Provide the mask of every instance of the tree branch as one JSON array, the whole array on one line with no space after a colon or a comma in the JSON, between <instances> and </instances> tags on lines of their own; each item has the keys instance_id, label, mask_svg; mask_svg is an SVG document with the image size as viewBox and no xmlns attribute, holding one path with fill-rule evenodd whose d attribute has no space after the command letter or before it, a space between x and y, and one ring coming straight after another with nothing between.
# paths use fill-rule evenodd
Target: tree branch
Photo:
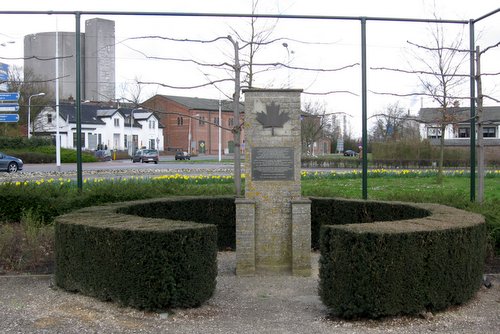
<instances>
[{"instance_id":1,"label":"tree branch","mask_svg":"<svg viewBox=\"0 0 500 334\"><path fill-rule=\"evenodd\" d=\"M370 69L375 70L385 70L389 71L405 73L410 74L424 74L436 76L437 75L441 75L440 73L427 71L415 70L408 70L392 68L382 67L370 67ZM470 74L451 74L443 73L442 75L445 77L470 77Z\"/></svg>"},{"instance_id":2,"label":"tree branch","mask_svg":"<svg viewBox=\"0 0 500 334\"><path fill-rule=\"evenodd\" d=\"M344 90L339 90L337 91L316 92L309 92L305 91L301 93L303 94L310 95L325 95L343 93L348 94L356 96L360 96L359 95L350 91Z\"/></svg>"},{"instance_id":3,"label":"tree branch","mask_svg":"<svg viewBox=\"0 0 500 334\"><path fill-rule=\"evenodd\" d=\"M153 85L157 85L168 88L177 89L191 89L204 87L218 83L230 81L233 81L233 79L222 79L218 80L215 80L202 84L191 86L175 86L161 83L157 82L146 82L138 81L138 84Z\"/></svg>"}]
</instances>

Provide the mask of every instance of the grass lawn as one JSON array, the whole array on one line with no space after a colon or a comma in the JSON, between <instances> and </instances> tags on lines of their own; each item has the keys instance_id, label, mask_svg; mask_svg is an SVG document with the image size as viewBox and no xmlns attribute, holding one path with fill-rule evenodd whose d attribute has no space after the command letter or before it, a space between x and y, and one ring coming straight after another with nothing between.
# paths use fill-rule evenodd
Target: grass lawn
<instances>
[{"instance_id":1,"label":"grass lawn","mask_svg":"<svg viewBox=\"0 0 500 334\"><path fill-rule=\"evenodd\" d=\"M429 202L446 204L450 205L461 204L470 200L470 180L465 177L446 177L441 184L438 184L435 177L418 177L412 178L390 177L377 177L375 178L368 178L368 199L405 201L412 202ZM361 178L340 178L338 179L318 179L304 180L302 183L302 192L304 196L338 197L351 198L362 198L362 182ZM485 179L485 192L484 197L486 202L495 201L500 201L500 178L491 178Z\"/></svg>"}]
</instances>

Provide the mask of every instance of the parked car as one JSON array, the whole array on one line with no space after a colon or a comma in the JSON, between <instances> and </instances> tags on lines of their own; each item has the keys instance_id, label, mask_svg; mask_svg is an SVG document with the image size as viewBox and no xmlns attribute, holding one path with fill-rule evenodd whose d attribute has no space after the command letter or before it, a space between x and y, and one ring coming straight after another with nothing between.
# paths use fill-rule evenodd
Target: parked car
<instances>
[{"instance_id":1,"label":"parked car","mask_svg":"<svg viewBox=\"0 0 500 334\"><path fill-rule=\"evenodd\" d=\"M110 150L99 150L95 151L95 157L100 161L109 161L112 159L111 152Z\"/></svg>"},{"instance_id":2,"label":"parked car","mask_svg":"<svg viewBox=\"0 0 500 334\"><path fill-rule=\"evenodd\" d=\"M175 160L190 160L191 156L188 152L184 152L180 151L175 153Z\"/></svg>"},{"instance_id":3,"label":"parked car","mask_svg":"<svg viewBox=\"0 0 500 334\"><path fill-rule=\"evenodd\" d=\"M0 170L9 172L17 172L18 170L22 170L23 166L23 162L21 159L11 156L5 154L1 152L0 153Z\"/></svg>"},{"instance_id":4,"label":"parked car","mask_svg":"<svg viewBox=\"0 0 500 334\"><path fill-rule=\"evenodd\" d=\"M352 150L345 150L343 154L345 155L343 156L353 156L353 157L358 155L358 153Z\"/></svg>"},{"instance_id":5,"label":"parked car","mask_svg":"<svg viewBox=\"0 0 500 334\"><path fill-rule=\"evenodd\" d=\"M132 158L132 162L139 162L146 163L153 162L157 164L159 160L159 154L158 150L152 149L141 149L136 151Z\"/></svg>"}]
</instances>

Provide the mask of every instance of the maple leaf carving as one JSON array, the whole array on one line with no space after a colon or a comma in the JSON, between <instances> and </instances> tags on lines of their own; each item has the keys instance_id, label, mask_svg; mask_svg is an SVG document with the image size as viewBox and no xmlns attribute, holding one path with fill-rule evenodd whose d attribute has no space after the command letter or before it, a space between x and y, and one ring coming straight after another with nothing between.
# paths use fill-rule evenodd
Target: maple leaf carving
<instances>
[{"instance_id":1,"label":"maple leaf carving","mask_svg":"<svg viewBox=\"0 0 500 334\"><path fill-rule=\"evenodd\" d=\"M262 124L264 128L272 128L272 134L274 137L274 128L282 128L287 121L290 120L288 113L284 112L280 113L280 105L275 104L275 101L270 104L266 105L266 109L267 113L261 112L258 113L256 118L258 122Z\"/></svg>"}]
</instances>

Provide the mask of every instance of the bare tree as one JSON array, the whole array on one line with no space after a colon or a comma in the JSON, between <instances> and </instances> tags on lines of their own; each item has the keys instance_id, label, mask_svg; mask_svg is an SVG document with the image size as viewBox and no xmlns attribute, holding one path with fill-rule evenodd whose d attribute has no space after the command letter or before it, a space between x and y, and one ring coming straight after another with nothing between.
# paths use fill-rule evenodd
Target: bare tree
<instances>
[{"instance_id":1,"label":"bare tree","mask_svg":"<svg viewBox=\"0 0 500 334\"><path fill-rule=\"evenodd\" d=\"M466 52L462 52L463 34L459 35L450 42L447 42L442 25L436 24L431 31L432 35L431 46L423 46L416 44L410 43L423 52L424 56L416 55L416 59L430 72L418 75L419 80L424 90L438 105L439 117L434 121L438 124L440 131L440 153L438 167L438 180L442 181L444 155L445 133L446 127L451 124L456 124L459 119L457 118L460 96L460 87L466 80L467 76L458 74L466 62L468 54Z\"/></svg>"},{"instance_id":2,"label":"bare tree","mask_svg":"<svg viewBox=\"0 0 500 334\"><path fill-rule=\"evenodd\" d=\"M141 79L137 76L136 76L133 83L124 83L120 85L120 94L119 101L124 101L134 106L138 106L144 99L144 86L141 82Z\"/></svg>"},{"instance_id":3,"label":"bare tree","mask_svg":"<svg viewBox=\"0 0 500 334\"><path fill-rule=\"evenodd\" d=\"M13 66L10 70L8 84L9 91L21 93L19 101L20 109L19 111L20 119L19 123L12 124L9 126L19 132L19 124L25 124L28 126L27 121L28 109L30 109L30 119L32 123L43 108L49 101L53 99L52 91L49 86L51 80L44 80L36 77L30 69L24 69L24 73L21 67ZM45 96L41 96L36 99L36 103L32 103L30 108L28 108L29 96L40 93L46 93ZM5 133L5 127L4 129L4 135Z\"/></svg>"},{"instance_id":4,"label":"bare tree","mask_svg":"<svg viewBox=\"0 0 500 334\"><path fill-rule=\"evenodd\" d=\"M438 104L438 116L431 122L437 125L438 129L437 135L440 139L440 153L438 167L438 182L442 182L443 171L445 135L445 131L448 125L454 125L465 120L460 117L461 111L459 107L461 99L467 99L470 97L459 94L464 82L471 76L468 74L464 74L460 72L465 66L469 50L462 48L463 40L463 32L459 34L449 42L446 36L443 26L436 23L430 30L432 38L429 45L422 45L407 41L410 45L416 48L413 57L422 68L409 70L389 68L371 68L378 70L388 70L417 75L423 90L422 93L401 94L372 92L376 94L384 94L398 96L424 96L429 97Z\"/></svg>"},{"instance_id":5,"label":"bare tree","mask_svg":"<svg viewBox=\"0 0 500 334\"><path fill-rule=\"evenodd\" d=\"M325 130L328 124L327 118L325 117L326 111L325 105L318 102L307 102L304 106L304 110L301 116L302 121L301 124L301 131L302 151L308 155L312 155L313 151L314 143L318 141L321 138L325 136Z\"/></svg>"},{"instance_id":6,"label":"bare tree","mask_svg":"<svg viewBox=\"0 0 500 334\"><path fill-rule=\"evenodd\" d=\"M406 139L420 139L418 125L414 118L410 116L408 112L396 102L396 103L388 105L382 113L372 116L376 118L375 123L372 128L371 133L371 141L384 141Z\"/></svg>"}]
</instances>

